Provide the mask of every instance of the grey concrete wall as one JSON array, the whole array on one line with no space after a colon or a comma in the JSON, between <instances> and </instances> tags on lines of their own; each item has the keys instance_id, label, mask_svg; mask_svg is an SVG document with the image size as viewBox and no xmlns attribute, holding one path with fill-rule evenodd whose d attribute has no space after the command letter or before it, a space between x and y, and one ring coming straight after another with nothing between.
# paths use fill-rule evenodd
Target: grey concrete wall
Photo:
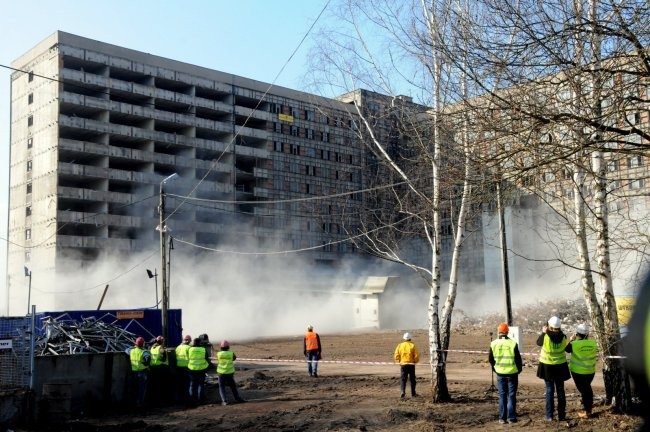
<instances>
[{"instance_id":1,"label":"grey concrete wall","mask_svg":"<svg viewBox=\"0 0 650 432\"><path fill-rule=\"evenodd\" d=\"M64 417L84 412L90 412L113 408L122 403L126 394L127 379L130 369L128 356L124 353L104 353L100 354L85 354L37 357L35 367L34 391L36 412L36 419L45 420L54 416Z\"/></svg>"}]
</instances>

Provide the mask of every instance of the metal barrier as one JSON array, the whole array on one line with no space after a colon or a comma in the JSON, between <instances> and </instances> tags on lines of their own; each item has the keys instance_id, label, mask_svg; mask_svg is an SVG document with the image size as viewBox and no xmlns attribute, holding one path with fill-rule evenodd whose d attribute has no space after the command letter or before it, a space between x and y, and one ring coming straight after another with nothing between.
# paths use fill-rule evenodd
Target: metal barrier
<instances>
[{"instance_id":1,"label":"metal barrier","mask_svg":"<svg viewBox=\"0 0 650 432\"><path fill-rule=\"evenodd\" d=\"M33 352L32 341L34 321L30 315L23 317L0 317L0 389L4 390L17 389L27 389L31 387L31 382L32 374L31 370L33 362L32 354Z\"/></svg>"}]
</instances>

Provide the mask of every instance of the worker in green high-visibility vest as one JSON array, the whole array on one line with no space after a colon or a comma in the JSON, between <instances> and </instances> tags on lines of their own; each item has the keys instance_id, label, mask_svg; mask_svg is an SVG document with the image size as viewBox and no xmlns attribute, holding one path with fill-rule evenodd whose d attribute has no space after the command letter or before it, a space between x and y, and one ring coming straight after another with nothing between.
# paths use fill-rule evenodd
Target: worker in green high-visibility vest
<instances>
[{"instance_id":1,"label":"worker in green high-visibility vest","mask_svg":"<svg viewBox=\"0 0 650 432\"><path fill-rule=\"evenodd\" d=\"M591 384L595 375L595 370L597 358L598 348L596 341L588 338L588 330L586 324L581 324L576 327L575 335L572 336L565 350L566 352L571 353L569 364L569 368L575 384L581 396L582 403L584 410L577 415L581 418L588 418L592 416L593 398L593 392Z\"/></svg>"}]
</instances>

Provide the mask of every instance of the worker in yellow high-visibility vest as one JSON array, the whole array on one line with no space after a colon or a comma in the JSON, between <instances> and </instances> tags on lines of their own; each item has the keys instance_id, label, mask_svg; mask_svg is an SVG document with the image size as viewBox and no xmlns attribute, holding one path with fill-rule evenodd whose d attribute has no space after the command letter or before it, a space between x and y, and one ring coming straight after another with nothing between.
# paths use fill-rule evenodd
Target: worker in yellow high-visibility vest
<instances>
[{"instance_id":1,"label":"worker in yellow high-visibility vest","mask_svg":"<svg viewBox=\"0 0 650 432\"><path fill-rule=\"evenodd\" d=\"M141 337L137 337L134 346L126 349L126 353L129 357L131 366L132 376L132 381L135 388L135 405L139 408L145 406L148 382L149 366L151 360L151 356L149 352L145 347L145 340Z\"/></svg>"},{"instance_id":2,"label":"worker in yellow high-visibility vest","mask_svg":"<svg viewBox=\"0 0 650 432\"><path fill-rule=\"evenodd\" d=\"M568 343L566 335L562 331L561 326L562 322L559 317L553 315L542 329L542 332L537 340L537 345L541 347L539 358L539 363L537 373L537 377L544 379L546 387L546 410L545 421L553 421L555 408L555 393L557 396L557 419L560 421L566 421L566 397L565 393L564 382L571 377L567 363L565 349Z\"/></svg>"},{"instance_id":3,"label":"worker in yellow high-visibility vest","mask_svg":"<svg viewBox=\"0 0 650 432\"><path fill-rule=\"evenodd\" d=\"M516 404L516 396L518 388L518 375L522 372L523 364L517 341L508 337L509 327L506 323L501 323L498 327L498 338L491 342L488 360L497 376L498 399L499 413L499 424L517 423Z\"/></svg>"},{"instance_id":4,"label":"worker in yellow high-visibility vest","mask_svg":"<svg viewBox=\"0 0 650 432\"><path fill-rule=\"evenodd\" d=\"M592 415L593 399L593 392L591 384L595 375L595 371L598 349L596 341L588 338L587 325L581 324L576 327L576 331L574 336L572 336L565 350L571 354L569 362L569 368L575 384L581 396L584 411L578 414L580 418L588 418Z\"/></svg>"},{"instance_id":5,"label":"worker in yellow high-visibility vest","mask_svg":"<svg viewBox=\"0 0 650 432\"><path fill-rule=\"evenodd\" d=\"M189 375L188 369L189 355L188 353L192 339L190 335L185 335L181 344L178 345L175 349L176 369L175 367L176 375L176 401L180 403L184 403L188 402L188 397Z\"/></svg>"},{"instance_id":6,"label":"worker in yellow high-visibility vest","mask_svg":"<svg viewBox=\"0 0 650 432\"><path fill-rule=\"evenodd\" d=\"M190 404L197 405L205 401L204 389L206 372L211 365L210 358L204 342L199 338L195 338L192 344L188 350L188 369L190 382L189 385L189 394Z\"/></svg>"}]
</instances>

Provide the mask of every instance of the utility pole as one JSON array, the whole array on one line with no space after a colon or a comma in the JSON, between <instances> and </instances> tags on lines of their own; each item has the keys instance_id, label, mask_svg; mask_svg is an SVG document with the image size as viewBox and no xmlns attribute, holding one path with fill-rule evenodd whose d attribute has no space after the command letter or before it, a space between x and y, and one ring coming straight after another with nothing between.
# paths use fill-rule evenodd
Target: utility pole
<instances>
[{"instance_id":1,"label":"utility pole","mask_svg":"<svg viewBox=\"0 0 650 432\"><path fill-rule=\"evenodd\" d=\"M506 321L509 326L513 325L509 277L508 252L506 234L505 219L501 186L502 178L498 178L496 182L497 208L499 219L500 242L502 258L502 271L505 299L506 317Z\"/></svg>"},{"instance_id":2,"label":"utility pole","mask_svg":"<svg viewBox=\"0 0 650 432\"><path fill-rule=\"evenodd\" d=\"M168 320L169 298L169 282L167 277L168 273L167 270L166 231L167 230L165 216L165 199L164 186L166 182L178 176L175 172L161 181L159 190L160 194L159 207L159 224L158 228L160 235L160 243L161 263L162 269L161 273L162 293L162 335L167 342L168 339Z\"/></svg>"}]
</instances>

